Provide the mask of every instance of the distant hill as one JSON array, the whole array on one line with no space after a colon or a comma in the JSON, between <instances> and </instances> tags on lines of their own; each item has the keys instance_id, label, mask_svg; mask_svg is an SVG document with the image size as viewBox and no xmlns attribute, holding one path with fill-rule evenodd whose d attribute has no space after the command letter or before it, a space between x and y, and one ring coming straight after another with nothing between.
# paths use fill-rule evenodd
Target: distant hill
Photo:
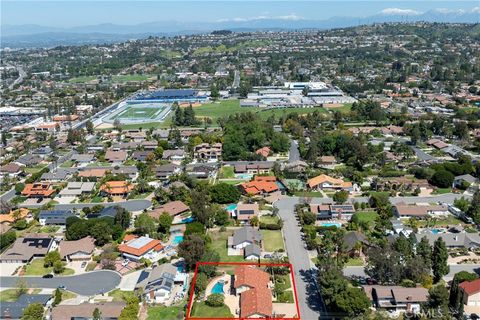
<instances>
[{"instance_id":1,"label":"distant hill","mask_svg":"<svg viewBox=\"0 0 480 320\"><path fill-rule=\"evenodd\" d=\"M325 29L347 27L366 24L388 22L413 22L418 21L452 23L480 23L480 15L477 11L451 12L446 12L439 10L432 10L424 13L413 15L397 14L393 12L360 18L352 17L333 17L326 20L312 20L300 19L296 20L268 19L256 19L241 21L199 22L160 21L131 25L104 24L74 27L70 28L59 28L36 25L3 25L1 35L2 47L46 47L58 45L105 43L136 39L151 35L170 36L182 34L189 34L207 32L218 30L246 31L273 30Z\"/></svg>"}]
</instances>

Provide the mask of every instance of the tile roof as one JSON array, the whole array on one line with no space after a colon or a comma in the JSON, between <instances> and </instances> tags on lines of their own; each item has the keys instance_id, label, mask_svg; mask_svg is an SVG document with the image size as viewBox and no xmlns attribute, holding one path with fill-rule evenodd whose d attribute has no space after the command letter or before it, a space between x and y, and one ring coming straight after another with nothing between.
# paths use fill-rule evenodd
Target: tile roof
<instances>
[{"instance_id":1,"label":"tile roof","mask_svg":"<svg viewBox=\"0 0 480 320\"><path fill-rule=\"evenodd\" d=\"M22 192L22 195L29 196L39 196L48 197L55 193L55 190L53 189L49 183L34 183L32 184L26 184Z\"/></svg>"},{"instance_id":2,"label":"tile roof","mask_svg":"<svg viewBox=\"0 0 480 320\"><path fill-rule=\"evenodd\" d=\"M159 240L153 239L143 236L141 237L136 237L132 239L125 243L118 245L118 251L124 253L130 254L138 257L143 255L152 250L160 251L164 247Z\"/></svg>"},{"instance_id":3,"label":"tile roof","mask_svg":"<svg viewBox=\"0 0 480 320\"><path fill-rule=\"evenodd\" d=\"M88 236L81 239L73 241L68 241L62 240L59 245L59 251L62 259L70 255L80 251L84 252L89 253L91 254L95 248L94 241L95 243L95 239L89 236Z\"/></svg>"},{"instance_id":4,"label":"tile roof","mask_svg":"<svg viewBox=\"0 0 480 320\"><path fill-rule=\"evenodd\" d=\"M174 216L190 210L190 208L185 204L181 201L173 201L162 205L150 212L149 211L149 215L155 218L158 218L161 214L165 212L172 216Z\"/></svg>"},{"instance_id":5,"label":"tile roof","mask_svg":"<svg viewBox=\"0 0 480 320\"><path fill-rule=\"evenodd\" d=\"M308 180L307 184L309 188L313 188L323 183L328 183L333 185L336 187L340 187L345 188L352 187L352 183L350 182L345 182L341 179L334 178L324 174L315 177Z\"/></svg>"},{"instance_id":6,"label":"tile roof","mask_svg":"<svg viewBox=\"0 0 480 320\"><path fill-rule=\"evenodd\" d=\"M255 176L253 181L243 183L240 185L244 192L248 194L256 195L262 193L270 193L279 190L279 186L276 183L276 178L269 176Z\"/></svg>"},{"instance_id":7,"label":"tile roof","mask_svg":"<svg viewBox=\"0 0 480 320\"><path fill-rule=\"evenodd\" d=\"M480 279L475 279L477 280L469 281L465 281L459 284L459 287L463 289L463 291L469 295L469 296L480 292Z\"/></svg>"},{"instance_id":8,"label":"tile roof","mask_svg":"<svg viewBox=\"0 0 480 320\"><path fill-rule=\"evenodd\" d=\"M252 288L240 294L240 317L243 318L255 315L260 315L271 318L273 305L272 302L272 295L271 291L268 287L268 285L270 278L269 274L253 266L239 266L234 270L235 278L234 286L237 288L241 286L247 286Z\"/></svg>"},{"instance_id":9,"label":"tile roof","mask_svg":"<svg viewBox=\"0 0 480 320\"><path fill-rule=\"evenodd\" d=\"M133 190L134 186L135 185L130 183L130 184L126 181L108 181L100 187L100 190L110 194L124 194L129 192Z\"/></svg>"},{"instance_id":10,"label":"tile roof","mask_svg":"<svg viewBox=\"0 0 480 320\"><path fill-rule=\"evenodd\" d=\"M122 301L123 302L111 302L91 303L85 302L78 305L58 305L52 309L51 320L70 320L74 318L89 319L92 317L93 311L97 308L101 312L103 319L118 319L122 310L125 307L126 303Z\"/></svg>"}]
</instances>

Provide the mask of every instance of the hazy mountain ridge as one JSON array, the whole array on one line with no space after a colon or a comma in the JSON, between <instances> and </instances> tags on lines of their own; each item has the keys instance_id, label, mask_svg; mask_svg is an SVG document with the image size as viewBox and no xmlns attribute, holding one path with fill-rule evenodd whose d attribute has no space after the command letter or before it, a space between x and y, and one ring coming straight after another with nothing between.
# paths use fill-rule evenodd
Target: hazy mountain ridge
<instances>
[{"instance_id":1,"label":"hazy mountain ridge","mask_svg":"<svg viewBox=\"0 0 480 320\"><path fill-rule=\"evenodd\" d=\"M441 12L437 10L432 10L416 15L380 14L362 18L354 17L333 17L326 20L310 20L302 19L292 20L263 18L259 19L230 20L215 22L191 22L165 21L151 22L133 25L120 25L108 23L96 25L91 25L68 28L60 28L36 25L3 25L1 33L2 47L24 47L47 46L98 43L124 41L130 39L137 39L151 35L168 36L206 32L221 29L228 29L236 31L273 30L322 29L356 26L356 25L387 22L412 22L416 21L458 23L480 23L480 15L476 12Z\"/></svg>"}]
</instances>

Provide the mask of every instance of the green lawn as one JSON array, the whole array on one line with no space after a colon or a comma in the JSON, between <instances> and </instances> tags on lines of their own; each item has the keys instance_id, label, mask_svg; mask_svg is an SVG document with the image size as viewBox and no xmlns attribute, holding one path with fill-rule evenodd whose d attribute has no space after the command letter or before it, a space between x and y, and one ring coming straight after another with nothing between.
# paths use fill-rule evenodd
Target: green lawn
<instances>
[{"instance_id":1,"label":"green lawn","mask_svg":"<svg viewBox=\"0 0 480 320\"><path fill-rule=\"evenodd\" d=\"M277 224L279 220L280 219L276 216L272 215L264 215L259 217L261 218L259 219L261 223L270 224Z\"/></svg>"},{"instance_id":2,"label":"green lawn","mask_svg":"<svg viewBox=\"0 0 480 320\"><path fill-rule=\"evenodd\" d=\"M25 167L24 170L27 173L32 174L36 173L40 171L47 166L43 165L36 165L38 166L29 167Z\"/></svg>"},{"instance_id":3,"label":"green lawn","mask_svg":"<svg viewBox=\"0 0 480 320\"><path fill-rule=\"evenodd\" d=\"M42 258L36 258L38 259L34 259L27 265L26 266L26 270L24 274L24 275L35 276L42 276L46 274L53 273L53 268L51 267L45 268L44 265L44 259ZM72 275L74 274L74 270L69 268L65 268L63 273L60 275Z\"/></svg>"},{"instance_id":4,"label":"green lawn","mask_svg":"<svg viewBox=\"0 0 480 320\"><path fill-rule=\"evenodd\" d=\"M60 165L60 167L65 168L69 168L73 166L74 165L74 161L71 160L67 160L69 161L66 161Z\"/></svg>"},{"instance_id":5,"label":"green lawn","mask_svg":"<svg viewBox=\"0 0 480 320\"><path fill-rule=\"evenodd\" d=\"M135 296L135 295L133 291L123 291L119 289L116 289L108 293L108 294L109 297L113 297L113 301L128 301L126 300Z\"/></svg>"},{"instance_id":6,"label":"green lawn","mask_svg":"<svg viewBox=\"0 0 480 320\"><path fill-rule=\"evenodd\" d=\"M312 113L316 111L325 113L328 112L326 109L318 107L319 108L284 108L270 109L268 110L257 107L240 107L240 100L224 100L206 104L194 108L196 117L200 118L204 118L206 117L212 119L213 125L216 125L216 120L221 117L228 116L243 112L253 112L258 114L264 120L273 115L280 116L291 113L304 114Z\"/></svg>"},{"instance_id":7,"label":"green lawn","mask_svg":"<svg viewBox=\"0 0 480 320\"><path fill-rule=\"evenodd\" d=\"M245 182L245 180L240 180L234 179L236 180L217 180L219 184L220 183L224 183L230 185L235 185Z\"/></svg>"},{"instance_id":8,"label":"green lawn","mask_svg":"<svg viewBox=\"0 0 480 320\"><path fill-rule=\"evenodd\" d=\"M115 82L131 82L136 81L136 82L140 81L144 81L148 80L152 78L152 75L143 75L136 74L132 75L118 75L112 76L112 81Z\"/></svg>"},{"instance_id":9,"label":"green lawn","mask_svg":"<svg viewBox=\"0 0 480 320\"><path fill-rule=\"evenodd\" d=\"M244 261L243 256L239 255L240 256L229 256L227 253L227 240L229 236L233 235L233 231L217 232L218 231L209 233L210 237L211 237L212 241L210 245L212 251L217 252L220 256L220 262L237 262Z\"/></svg>"},{"instance_id":10,"label":"green lawn","mask_svg":"<svg viewBox=\"0 0 480 320\"><path fill-rule=\"evenodd\" d=\"M296 196L303 197L323 197L323 193L321 192L310 192L296 191L292 193Z\"/></svg>"},{"instance_id":11,"label":"green lawn","mask_svg":"<svg viewBox=\"0 0 480 320\"><path fill-rule=\"evenodd\" d=\"M73 83L84 83L92 81L97 79L97 76L78 76L80 77L75 77L68 80L68 82Z\"/></svg>"},{"instance_id":12,"label":"green lawn","mask_svg":"<svg viewBox=\"0 0 480 320\"><path fill-rule=\"evenodd\" d=\"M17 301L18 297L18 293L16 288L12 289L7 289L0 291L0 302L12 302ZM42 290L40 289L35 289L31 290L30 294L37 294Z\"/></svg>"},{"instance_id":13,"label":"green lawn","mask_svg":"<svg viewBox=\"0 0 480 320\"><path fill-rule=\"evenodd\" d=\"M434 194L442 194L451 193L452 189L450 187L448 188L437 188L431 193Z\"/></svg>"},{"instance_id":14,"label":"green lawn","mask_svg":"<svg viewBox=\"0 0 480 320\"><path fill-rule=\"evenodd\" d=\"M62 296L62 301L76 298L78 296L74 293L69 291L61 290Z\"/></svg>"},{"instance_id":15,"label":"green lawn","mask_svg":"<svg viewBox=\"0 0 480 320\"><path fill-rule=\"evenodd\" d=\"M459 225L459 224L464 225L465 223L461 220L460 220L453 216L448 216L444 219L440 219L440 218L436 219L422 220L418 220L418 226L420 227L424 227L428 226L433 227L444 227L448 226Z\"/></svg>"},{"instance_id":16,"label":"green lawn","mask_svg":"<svg viewBox=\"0 0 480 320\"><path fill-rule=\"evenodd\" d=\"M159 109L157 108L152 108L130 107L126 107L128 108L114 118L117 119L123 119L138 118L151 119L155 119L156 115L159 111Z\"/></svg>"},{"instance_id":17,"label":"green lawn","mask_svg":"<svg viewBox=\"0 0 480 320\"><path fill-rule=\"evenodd\" d=\"M284 291L286 292L282 292L277 298L277 301L274 301L274 303L294 303L293 292L291 291Z\"/></svg>"},{"instance_id":18,"label":"green lawn","mask_svg":"<svg viewBox=\"0 0 480 320\"><path fill-rule=\"evenodd\" d=\"M173 306L169 307L161 306L152 306L148 307L148 315L147 320L156 320L160 319L165 320L174 320L179 319L178 317L179 313L183 310L183 306Z\"/></svg>"},{"instance_id":19,"label":"green lawn","mask_svg":"<svg viewBox=\"0 0 480 320\"><path fill-rule=\"evenodd\" d=\"M349 258L349 259L345 264L345 266L363 266L363 261L359 258Z\"/></svg>"},{"instance_id":20,"label":"green lawn","mask_svg":"<svg viewBox=\"0 0 480 320\"><path fill-rule=\"evenodd\" d=\"M363 212L359 212L355 213L355 215L357 218L359 222L363 222L362 221L369 223L369 224L374 223L375 219L379 216L378 215L376 212L372 211L367 211Z\"/></svg>"},{"instance_id":21,"label":"green lawn","mask_svg":"<svg viewBox=\"0 0 480 320\"><path fill-rule=\"evenodd\" d=\"M234 169L234 167L232 166L223 166L220 170L220 180L221 178L228 179L235 178Z\"/></svg>"},{"instance_id":22,"label":"green lawn","mask_svg":"<svg viewBox=\"0 0 480 320\"><path fill-rule=\"evenodd\" d=\"M225 305L221 307L211 307L205 304L205 302L200 302L202 303L195 302L192 308L192 312L191 315L192 317L207 318L234 318L234 317L231 313L229 308Z\"/></svg>"},{"instance_id":23,"label":"green lawn","mask_svg":"<svg viewBox=\"0 0 480 320\"><path fill-rule=\"evenodd\" d=\"M346 103L339 107L326 107L327 110L330 110L334 112L334 111L338 111L342 113L346 113L350 112L352 105L352 103Z\"/></svg>"},{"instance_id":24,"label":"green lawn","mask_svg":"<svg viewBox=\"0 0 480 320\"><path fill-rule=\"evenodd\" d=\"M170 126L170 122L166 121L169 116L168 115L164 122L153 122L134 124L122 124L121 127L124 130L128 130L139 129L141 128L146 130L152 128L156 129L159 128L164 128Z\"/></svg>"},{"instance_id":25,"label":"green lawn","mask_svg":"<svg viewBox=\"0 0 480 320\"><path fill-rule=\"evenodd\" d=\"M261 230L262 235L263 237L263 241L262 239L264 250L271 252L281 250L279 249L284 249L284 246L282 234L280 230Z\"/></svg>"}]
</instances>

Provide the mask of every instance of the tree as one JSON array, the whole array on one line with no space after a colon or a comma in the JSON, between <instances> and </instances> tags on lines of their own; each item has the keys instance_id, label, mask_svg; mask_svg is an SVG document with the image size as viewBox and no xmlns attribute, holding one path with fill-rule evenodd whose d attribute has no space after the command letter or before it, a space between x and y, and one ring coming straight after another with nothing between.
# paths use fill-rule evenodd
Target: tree
<instances>
[{"instance_id":1,"label":"tree","mask_svg":"<svg viewBox=\"0 0 480 320\"><path fill-rule=\"evenodd\" d=\"M51 251L47 253L44 259L44 267L48 268L53 266L55 262L60 261L61 261L61 257L59 251L57 250L53 251Z\"/></svg>"},{"instance_id":2,"label":"tree","mask_svg":"<svg viewBox=\"0 0 480 320\"><path fill-rule=\"evenodd\" d=\"M54 293L54 299L53 306L55 306L59 304L62 300L62 293L60 289L58 288L57 288Z\"/></svg>"},{"instance_id":3,"label":"tree","mask_svg":"<svg viewBox=\"0 0 480 320\"><path fill-rule=\"evenodd\" d=\"M29 305L24 309L23 314L21 319L24 320L42 320L43 318L44 312L44 308L42 304L40 303L34 303Z\"/></svg>"},{"instance_id":4,"label":"tree","mask_svg":"<svg viewBox=\"0 0 480 320\"><path fill-rule=\"evenodd\" d=\"M426 236L423 236L421 240L416 247L416 252L417 256L421 258L426 268L430 269L432 264L432 249Z\"/></svg>"},{"instance_id":5,"label":"tree","mask_svg":"<svg viewBox=\"0 0 480 320\"><path fill-rule=\"evenodd\" d=\"M190 207L193 215L197 221L203 224L207 228L212 226L213 218L213 214L209 203L205 193L199 190L193 190L191 193L191 203Z\"/></svg>"},{"instance_id":6,"label":"tree","mask_svg":"<svg viewBox=\"0 0 480 320\"><path fill-rule=\"evenodd\" d=\"M87 120L86 125L86 129L88 134L92 134L94 133L94 129L93 122L91 120Z\"/></svg>"},{"instance_id":7,"label":"tree","mask_svg":"<svg viewBox=\"0 0 480 320\"><path fill-rule=\"evenodd\" d=\"M371 305L371 304L363 289L359 288L351 287L347 287L346 290L339 291L334 297L335 303L339 311L347 313L350 316L355 316L362 315Z\"/></svg>"},{"instance_id":8,"label":"tree","mask_svg":"<svg viewBox=\"0 0 480 320\"><path fill-rule=\"evenodd\" d=\"M478 279L479 276L475 273L469 273L465 271L460 272L455 274L450 288L449 305L453 310L457 310L458 314L463 314L463 291L459 289L459 284L465 281L472 281Z\"/></svg>"},{"instance_id":9,"label":"tree","mask_svg":"<svg viewBox=\"0 0 480 320\"><path fill-rule=\"evenodd\" d=\"M143 214L138 215L135 221L134 225L136 229L136 232L141 233L139 234L145 235L147 234L153 236L156 230L155 223L154 219L151 217L146 213L141 213Z\"/></svg>"},{"instance_id":10,"label":"tree","mask_svg":"<svg viewBox=\"0 0 480 320\"><path fill-rule=\"evenodd\" d=\"M158 232L162 234L167 234L169 231L173 221L173 217L169 214L165 212L159 216L158 222L159 222L158 228Z\"/></svg>"},{"instance_id":11,"label":"tree","mask_svg":"<svg viewBox=\"0 0 480 320\"><path fill-rule=\"evenodd\" d=\"M258 226L259 224L259 218L256 216L252 216L249 220L250 225L253 226Z\"/></svg>"},{"instance_id":12,"label":"tree","mask_svg":"<svg viewBox=\"0 0 480 320\"><path fill-rule=\"evenodd\" d=\"M26 282L27 281L23 279L19 279L16 283L16 296L18 297L22 295L23 294L27 293L28 289L28 287Z\"/></svg>"},{"instance_id":13,"label":"tree","mask_svg":"<svg viewBox=\"0 0 480 320\"><path fill-rule=\"evenodd\" d=\"M227 224L229 217L229 215L227 211L222 208L220 208L216 210L215 209L214 220L215 225L219 226L223 226Z\"/></svg>"},{"instance_id":14,"label":"tree","mask_svg":"<svg viewBox=\"0 0 480 320\"><path fill-rule=\"evenodd\" d=\"M129 212L125 209L121 207L117 206L115 207L117 212L114 219L114 223L120 225L124 231L125 230L128 229L129 225L130 227L130 222L131 216Z\"/></svg>"},{"instance_id":15,"label":"tree","mask_svg":"<svg viewBox=\"0 0 480 320\"><path fill-rule=\"evenodd\" d=\"M441 237L435 241L433 249L432 258L432 269L434 277L434 281L437 282L445 275L449 273L449 267L447 263L448 257L448 252L445 243Z\"/></svg>"},{"instance_id":16,"label":"tree","mask_svg":"<svg viewBox=\"0 0 480 320\"><path fill-rule=\"evenodd\" d=\"M438 310L438 309L442 310L443 315L444 314L449 314L448 306L449 300L449 292L448 290L443 283L440 283L430 288L429 292L428 303L427 301L428 306L432 309Z\"/></svg>"},{"instance_id":17,"label":"tree","mask_svg":"<svg viewBox=\"0 0 480 320\"><path fill-rule=\"evenodd\" d=\"M55 261L53 265L53 271L56 275L57 274L63 273L64 269L64 265L62 261L58 260L59 261Z\"/></svg>"},{"instance_id":18,"label":"tree","mask_svg":"<svg viewBox=\"0 0 480 320\"><path fill-rule=\"evenodd\" d=\"M208 283L208 279L206 274L204 273L199 273L198 272L197 277L195 284L195 290L196 294L203 292L206 288Z\"/></svg>"},{"instance_id":19,"label":"tree","mask_svg":"<svg viewBox=\"0 0 480 320\"><path fill-rule=\"evenodd\" d=\"M97 308L95 308L92 315L92 320L101 320L103 319L101 311Z\"/></svg>"},{"instance_id":20,"label":"tree","mask_svg":"<svg viewBox=\"0 0 480 320\"><path fill-rule=\"evenodd\" d=\"M211 187L210 188L209 193L212 201L220 204L235 203L239 201L241 194L238 188L232 185L224 183L218 183Z\"/></svg>"},{"instance_id":21,"label":"tree","mask_svg":"<svg viewBox=\"0 0 480 320\"><path fill-rule=\"evenodd\" d=\"M433 175L430 180L430 183L440 188L446 188L451 187L455 177L451 172L444 170L437 170Z\"/></svg>"},{"instance_id":22,"label":"tree","mask_svg":"<svg viewBox=\"0 0 480 320\"><path fill-rule=\"evenodd\" d=\"M203 255L200 261L203 262L211 262L215 263L220 261L220 257L218 253L214 251L206 251ZM199 266L199 272L205 273L208 277L214 277L216 273L216 269L217 269L215 264L203 264Z\"/></svg>"},{"instance_id":23,"label":"tree","mask_svg":"<svg viewBox=\"0 0 480 320\"><path fill-rule=\"evenodd\" d=\"M95 223L94 224L94 225L90 227L90 234L94 239L95 237L95 244L98 246L102 246L109 242L111 239L112 229L110 225L105 221L99 221Z\"/></svg>"},{"instance_id":24,"label":"tree","mask_svg":"<svg viewBox=\"0 0 480 320\"><path fill-rule=\"evenodd\" d=\"M348 199L349 194L348 193L347 191L342 191L344 190L336 192L333 196L333 199L336 203L341 204L345 203Z\"/></svg>"},{"instance_id":25,"label":"tree","mask_svg":"<svg viewBox=\"0 0 480 320\"><path fill-rule=\"evenodd\" d=\"M205 302L208 306L215 307L220 307L224 305L224 296L223 294L215 293L208 296L206 302Z\"/></svg>"},{"instance_id":26,"label":"tree","mask_svg":"<svg viewBox=\"0 0 480 320\"><path fill-rule=\"evenodd\" d=\"M5 233L1 234L0 235L0 251L4 251L2 250L7 247L13 243L16 239L16 234L15 230L10 230Z\"/></svg>"},{"instance_id":27,"label":"tree","mask_svg":"<svg viewBox=\"0 0 480 320\"><path fill-rule=\"evenodd\" d=\"M192 270L195 266L196 262L200 261L205 251L205 245L203 239L196 235L188 235L180 244L178 250L178 255L184 258L186 263L187 269Z\"/></svg>"},{"instance_id":28,"label":"tree","mask_svg":"<svg viewBox=\"0 0 480 320\"><path fill-rule=\"evenodd\" d=\"M467 211L467 215L471 217L473 219L476 224L480 224L480 190L477 190L474 194L470 203L470 205Z\"/></svg>"},{"instance_id":29,"label":"tree","mask_svg":"<svg viewBox=\"0 0 480 320\"><path fill-rule=\"evenodd\" d=\"M302 222L307 225L311 225L315 223L316 219L317 218L315 214L310 212L304 212L303 214L302 212L301 218Z\"/></svg>"}]
</instances>

